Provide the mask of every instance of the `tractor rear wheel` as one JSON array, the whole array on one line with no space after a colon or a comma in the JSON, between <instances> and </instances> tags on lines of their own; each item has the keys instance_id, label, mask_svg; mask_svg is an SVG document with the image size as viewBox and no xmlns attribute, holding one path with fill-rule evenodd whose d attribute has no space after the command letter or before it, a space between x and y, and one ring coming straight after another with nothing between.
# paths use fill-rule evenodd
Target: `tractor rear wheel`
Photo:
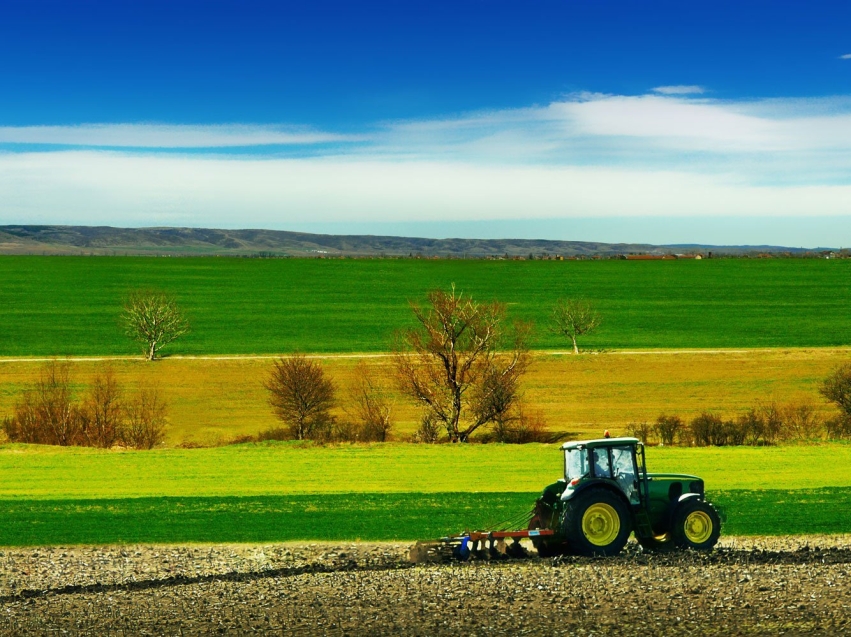
<instances>
[{"instance_id":1,"label":"tractor rear wheel","mask_svg":"<svg viewBox=\"0 0 851 637\"><path fill-rule=\"evenodd\" d=\"M711 550L720 538L721 522L718 514L712 505L705 501L697 500L689 500L680 505L674 513L673 518L672 536L675 543L681 548L699 550Z\"/></svg>"},{"instance_id":2,"label":"tractor rear wheel","mask_svg":"<svg viewBox=\"0 0 851 637\"><path fill-rule=\"evenodd\" d=\"M571 500L565 513L563 529L572 552L587 556L613 556L618 554L624 547L632 530L631 519L626 503L619 497L610 491L602 489L591 489L576 496Z\"/></svg>"}]
</instances>

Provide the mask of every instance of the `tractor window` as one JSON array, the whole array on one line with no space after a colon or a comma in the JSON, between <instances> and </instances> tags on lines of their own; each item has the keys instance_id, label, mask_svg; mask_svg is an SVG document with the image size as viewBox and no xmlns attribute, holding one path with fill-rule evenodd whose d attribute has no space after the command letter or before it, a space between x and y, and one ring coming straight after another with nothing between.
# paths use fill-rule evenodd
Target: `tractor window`
<instances>
[{"instance_id":1,"label":"tractor window","mask_svg":"<svg viewBox=\"0 0 851 637\"><path fill-rule=\"evenodd\" d=\"M610 463L609 459L608 448L599 448L593 450L594 473L596 477L612 478L610 467Z\"/></svg>"},{"instance_id":2,"label":"tractor window","mask_svg":"<svg viewBox=\"0 0 851 637\"><path fill-rule=\"evenodd\" d=\"M571 449L566 452L566 479L569 481L575 478L580 478L588 473L589 469L588 466L587 451L584 449Z\"/></svg>"},{"instance_id":3,"label":"tractor window","mask_svg":"<svg viewBox=\"0 0 851 637\"><path fill-rule=\"evenodd\" d=\"M612 448L612 461L614 478L627 496L632 501L638 498L635 492L635 466L633 458L633 448L630 446Z\"/></svg>"}]
</instances>

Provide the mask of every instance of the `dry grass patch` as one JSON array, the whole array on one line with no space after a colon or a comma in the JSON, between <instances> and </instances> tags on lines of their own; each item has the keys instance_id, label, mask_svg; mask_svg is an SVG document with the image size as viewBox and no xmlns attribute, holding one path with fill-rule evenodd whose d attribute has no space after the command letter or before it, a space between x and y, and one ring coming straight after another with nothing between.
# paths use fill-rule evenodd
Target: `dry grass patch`
<instances>
[{"instance_id":1,"label":"dry grass patch","mask_svg":"<svg viewBox=\"0 0 851 637\"><path fill-rule=\"evenodd\" d=\"M660 413L677 414L687 420L706 410L729 416L762 402L811 400L827 415L834 411L817 392L818 383L840 364L851 358L846 349L778 349L743 352L669 352L585 354L580 356L539 353L523 383L528 405L541 411L551 430L570 431L579 436L599 435L605 427L615 434L624 433L629 422L655 420ZM131 389L140 383L157 384L170 405L170 426L167 432L167 444L218 444L279 426L268 404L268 394L263 385L272 367L272 359L193 359L167 358L153 364L140 361L75 361L71 369L72 381L81 393L100 367L111 364L120 383ZM42 361L0 363L0 417L9 414L20 391L37 378ZM390 358L323 358L322 364L341 389L355 380L357 363L361 360L379 376L390 376ZM419 423L418 409L400 395L391 394L396 418L395 439L408 439Z\"/></svg>"}]
</instances>

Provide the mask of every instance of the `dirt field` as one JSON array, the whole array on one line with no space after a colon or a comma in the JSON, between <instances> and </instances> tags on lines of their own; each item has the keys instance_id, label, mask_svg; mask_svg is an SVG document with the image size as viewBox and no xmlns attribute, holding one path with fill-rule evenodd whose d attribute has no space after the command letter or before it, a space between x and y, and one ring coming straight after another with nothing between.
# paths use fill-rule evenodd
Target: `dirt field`
<instances>
[{"instance_id":1,"label":"dirt field","mask_svg":"<svg viewBox=\"0 0 851 637\"><path fill-rule=\"evenodd\" d=\"M416 566L407 563L407 545L393 544L59 548L0 551L0 630L1 634L180 635L213 634L354 635L654 635L851 634L851 536L725 539L713 554L646 555L632 545L621 558L592 560L577 558Z\"/></svg>"}]
</instances>

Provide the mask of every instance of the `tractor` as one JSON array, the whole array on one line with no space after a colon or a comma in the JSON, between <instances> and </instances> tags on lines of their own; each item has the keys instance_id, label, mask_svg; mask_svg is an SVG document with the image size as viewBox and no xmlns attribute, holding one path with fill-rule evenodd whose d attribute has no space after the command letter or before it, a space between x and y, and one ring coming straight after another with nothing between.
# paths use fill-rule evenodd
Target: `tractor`
<instances>
[{"instance_id":1,"label":"tractor","mask_svg":"<svg viewBox=\"0 0 851 637\"><path fill-rule=\"evenodd\" d=\"M647 473L644 446L637 438L622 437L569 442L562 445L565 461L564 478L546 487L536 502L528 527L532 542L541 557L567 554L610 556L618 554L624 547L631 532L646 550L659 551L675 548L711 551L719 539L721 523L717 510L705 499L703 480L693 475Z\"/></svg>"},{"instance_id":2,"label":"tractor","mask_svg":"<svg viewBox=\"0 0 851 637\"><path fill-rule=\"evenodd\" d=\"M644 446L638 439L630 437L607 438L569 442L560 446L564 453L564 478L546 487L531 512L521 519L529 521L526 529L514 530L510 528L470 531L431 542L420 542L411 549L411 560L415 562L449 559L523 557L526 551L519 542L528 538L542 558L562 555L615 556L624 548L631 533L646 551L663 551L673 549L712 550L720 537L721 521L716 509L705 499L703 479L695 476L680 474L651 474L646 471Z\"/></svg>"}]
</instances>

